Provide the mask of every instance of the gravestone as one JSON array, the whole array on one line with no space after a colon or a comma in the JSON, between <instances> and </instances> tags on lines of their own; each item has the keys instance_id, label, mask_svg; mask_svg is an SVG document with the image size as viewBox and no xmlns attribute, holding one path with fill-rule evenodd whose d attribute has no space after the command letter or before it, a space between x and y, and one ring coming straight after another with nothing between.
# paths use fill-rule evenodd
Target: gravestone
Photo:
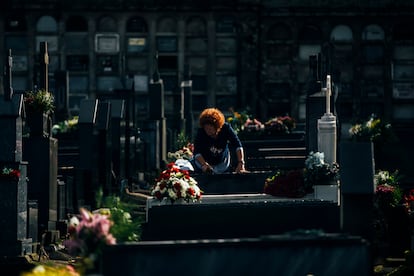
<instances>
[{"instance_id":1,"label":"gravestone","mask_svg":"<svg viewBox=\"0 0 414 276\"><path fill-rule=\"evenodd\" d=\"M57 158L58 146L58 140L50 136L45 138L43 135L31 135L23 139L23 156L25 160L29 162L27 174L29 180L28 185L28 198L31 200L36 200L38 203L38 217L39 227L38 232L40 238L43 232L56 229L58 207L57 200L57 178L58 162Z\"/></svg>"},{"instance_id":2,"label":"gravestone","mask_svg":"<svg viewBox=\"0 0 414 276\"><path fill-rule=\"evenodd\" d=\"M98 107L98 100L92 100L83 100L80 105L80 110L78 123L79 133L79 150L80 154L79 159L79 164L76 175L76 185L78 205L81 206L85 205L94 208L95 206L95 195L98 187L97 178L98 161L97 152L98 148L97 143L96 126Z\"/></svg>"},{"instance_id":3,"label":"gravestone","mask_svg":"<svg viewBox=\"0 0 414 276\"><path fill-rule=\"evenodd\" d=\"M111 182L111 156L110 143L111 139L110 134L110 124L111 106L109 102L99 102L98 107L96 127L97 129L97 144L98 150L97 155L97 166L98 188L102 188L105 195L112 193Z\"/></svg>"},{"instance_id":4,"label":"gravestone","mask_svg":"<svg viewBox=\"0 0 414 276\"><path fill-rule=\"evenodd\" d=\"M160 240L226 238L242 238L247 237L251 238L266 235L274 235L301 229L319 229L329 233L340 233L340 212L338 204L334 202L315 199L311 196L303 198L282 198L264 194L255 193L253 194L240 194L206 195L202 197L200 202L190 203L184 203L164 204L153 198L147 199L147 220L142 235L142 240Z\"/></svg>"},{"instance_id":5,"label":"gravestone","mask_svg":"<svg viewBox=\"0 0 414 276\"><path fill-rule=\"evenodd\" d=\"M340 159L341 203L341 225L342 231L355 235L359 235L368 240L372 239L374 235L374 225L373 221L374 217L373 201L374 193L374 181L375 167L373 145L371 142L362 142L342 141L340 144Z\"/></svg>"},{"instance_id":6,"label":"gravestone","mask_svg":"<svg viewBox=\"0 0 414 276\"><path fill-rule=\"evenodd\" d=\"M262 276L287 275L324 275L347 276L352 275L365 276L372 275L371 256L368 243L359 237L337 234L312 233L306 234L287 233L287 234L258 237L253 238L231 239L176 240L164 241L143 241L136 243L121 244L105 248L102 263L102 274L108 276L131 276L135 275L146 276L159 276L168 274L173 275L189 275L193 276L214 275L258 275Z\"/></svg>"},{"instance_id":7,"label":"gravestone","mask_svg":"<svg viewBox=\"0 0 414 276\"><path fill-rule=\"evenodd\" d=\"M112 157L111 157L114 175L115 179L121 179L126 177L125 168L125 151L123 150L125 138L125 100L117 99L110 99L111 107L111 123L110 121L111 127L110 129L111 133L111 145ZM113 186L116 184L114 182Z\"/></svg>"},{"instance_id":8,"label":"gravestone","mask_svg":"<svg viewBox=\"0 0 414 276\"><path fill-rule=\"evenodd\" d=\"M184 132L187 138L191 141L193 137L194 123L193 113L192 98L192 81L190 78L190 71L188 67L186 67L184 75L184 79L181 83L181 100L182 108L181 106L182 118L182 124L181 128Z\"/></svg>"},{"instance_id":9,"label":"gravestone","mask_svg":"<svg viewBox=\"0 0 414 276\"><path fill-rule=\"evenodd\" d=\"M23 162L22 149L22 129L23 97L22 95L11 93L7 88L4 97L0 98L0 129L2 129L2 134L0 140L0 174L0 203L2 214L0 217L0 222L2 226L0 232L0 256L21 256L32 251L32 239L28 238L27 191L27 162ZM3 169L19 170L21 176L15 177L6 176L2 173ZM5 82L5 88L10 87Z\"/></svg>"},{"instance_id":10,"label":"gravestone","mask_svg":"<svg viewBox=\"0 0 414 276\"><path fill-rule=\"evenodd\" d=\"M151 80L149 84L149 119L146 123L147 127L145 128L148 130L153 130L157 132L149 136L155 136L159 138L158 142L147 140L148 146L151 147L156 147L149 152L153 153L159 153L159 163L153 165L157 166L152 169L160 169L166 161L167 153L167 134L166 121L164 109L165 109L164 88L163 80L159 78L158 65L158 59L156 56L155 61L155 65L156 69Z\"/></svg>"}]
</instances>

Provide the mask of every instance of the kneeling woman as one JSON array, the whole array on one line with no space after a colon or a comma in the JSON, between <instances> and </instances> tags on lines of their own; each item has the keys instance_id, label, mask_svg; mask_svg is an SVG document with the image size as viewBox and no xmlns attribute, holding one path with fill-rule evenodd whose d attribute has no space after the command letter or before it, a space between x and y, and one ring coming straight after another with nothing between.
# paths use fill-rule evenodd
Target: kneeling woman
<instances>
[{"instance_id":1,"label":"kneeling woman","mask_svg":"<svg viewBox=\"0 0 414 276\"><path fill-rule=\"evenodd\" d=\"M214 173L219 174L229 171L231 163L231 154L229 148L230 145L235 148L237 161L237 165L235 169L236 174L245 172L244 152L240 140L231 125L225 122L225 118L222 112L216 108L207 108L200 114L199 121L199 126L194 142L194 161L196 171L200 170L205 173Z\"/></svg>"}]
</instances>

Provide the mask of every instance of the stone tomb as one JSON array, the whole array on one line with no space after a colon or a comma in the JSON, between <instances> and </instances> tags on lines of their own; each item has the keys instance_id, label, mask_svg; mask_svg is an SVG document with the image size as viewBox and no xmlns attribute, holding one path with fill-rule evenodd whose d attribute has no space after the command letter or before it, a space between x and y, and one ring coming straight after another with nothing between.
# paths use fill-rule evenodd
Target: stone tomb
<instances>
[{"instance_id":1,"label":"stone tomb","mask_svg":"<svg viewBox=\"0 0 414 276\"><path fill-rule=\"evenodd\" d=\"M332 275L341 276L356 275L361 276L372 275L371 270L370 255L367 243L362 238L336 234L320 234L308 235L293 234L289 235L279 235L256 238L230 239L219 239L160 241L152 241L122 244L108 247L104 251L102 263L102 274L107 276L118 275L129 276L138 275L142 276L149 275L153 276L162 275L190 275L194 276L225 275L253 275L268 276L281 275L285 276L304 275Z\"/></svg>"},{"instance_id":2,"label":"stone tomb","mask_svg":"<svg viewBox=\"0 0 414 276\"><path fill-rule=\"evenodd\" d=\"M277 197L259 193L239 194L203 195L201 202L189 203L177 203L161 202L152 197L147 198L147 214L142 237L143 240L166 240L189 239L230 238L255 237L280 234L300 229L309 230L317 229L329 233L340 233L340 210L337 202L314 199L312 195L297 199Z\"/></svg>"}]
</instances>

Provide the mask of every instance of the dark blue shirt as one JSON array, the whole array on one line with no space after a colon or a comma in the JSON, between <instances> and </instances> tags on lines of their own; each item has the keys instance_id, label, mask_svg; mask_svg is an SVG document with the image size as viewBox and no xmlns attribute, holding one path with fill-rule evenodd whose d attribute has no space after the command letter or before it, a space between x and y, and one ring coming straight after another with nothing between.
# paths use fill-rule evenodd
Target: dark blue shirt
<instances>
[{"instance_id":1,"label":"dark blue shirt","mask_svg":"<svg viewBox=\"0 0 414 276\"><path fill-rule=\"evenodd\" d=\"M228 153L230 144L234 149L241 148L242 144L236 133L229 123L225 123L215 139L207 135L203 128L199 128L196 136L194 142L194 156L200 153L209 164L214 165L221 163L224 159Z\"/></svg>"}]
</instances>

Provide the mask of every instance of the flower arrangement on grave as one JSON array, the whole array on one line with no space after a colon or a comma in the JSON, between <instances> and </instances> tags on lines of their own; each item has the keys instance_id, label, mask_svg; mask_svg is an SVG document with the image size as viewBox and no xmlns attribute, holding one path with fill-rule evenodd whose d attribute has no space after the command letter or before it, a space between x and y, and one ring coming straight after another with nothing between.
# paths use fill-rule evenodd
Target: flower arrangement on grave
<instances>
[{"instance_id":1,"label":"flower arrangement on grave","mask_svg":"<svg viewBox=\"0 0 414 276\"><path fill-rule=\"evenodd\" d=\"M77 272L74 266L67 264L62 264L55 262L49 262L47 263L42 263L37 265L32 269L29 271L23 272L19 275L22 276L42 276L40 275L49 276L53 275L66 276L78 276L82 275L78 272Z\"/></svg>"},{"instance_id":2,"label":"flower arrangement on grave","mask_svg":"<svg viewBox=\"0 0 414 276\"><path fill-rule=\"evenodd\" d=\"M265 179L264 193L275 196L282 196L298 198L296 197L302 197L308 192L304 186L303 175L303 171L298 169L296 170L287 170L289 171L282 170L278 170L273 174Z\"/></svg>"},{"instance_id":3,"label":"flower arrangement on grave","mask_svg":"<svg viewBox=\"0 0 414 276\"><path fill-rule=\"evenodd\" d=\"M374 175L375 195L375 202L376 206L383 210L395 207L400 204L403 198L403 193L399 185L399 181L400 177L398 169L392 173L388 171L384 170L380 170Z\"/></svg>"},{"instance_id":4,"label":"flower arrangement on grave","mask_svg":"<svg viewBox=\"0 0 414 276\"><path fill-rule=\"evenodd\" d=\"M79 261L75 263L76 270L82 272L95 270L105 246L109 246L121 242L130 242L139 241L141 232L141 225L144 219L137 215L132 216L131 214L135 206L124 201L118 196L111 196L103 197L103 192L99 189L96 198L98 209L91 212L85 208L80 208L79 214L72 216L69 221L68 234L67 239L63 241L63 245L71 255L77 257Z\"/></svg>"},{"instance_id":5,"label":"flower arrangement on grave","mask_svg":"<svg viewBox=\"0 0 414 276\"><path fill-rule=\"evenodd\" d=\"M336 182L339 178L339 165L336 163L330 164L325 162L325 158L324 153L320 152L315 152L311 151L305 160L304 179L305 187L310 188L316 185L322 185L332 183L332 181Z\"/></svg>"},{"instance_id":6,"label":"flower arrangement on grave","mask_svg":"<svg viewBox=\"0 0 414 276\"><path fill-rule=\"evenodd\" d=\"M192 143L188 143L187 145L174 152L168 152L167 155L167 160L170 162L174 162L179 159L190 160L191 160L193 156L193 152L194 146Z\"/></svg>"},{"instance_id":7,"label":"flower arrangement on grave","mask_svg":"<svg viewBox=\"0 0 414 276\"><path fill-rule=\"evenodd\" d=\"M65 120L61 122L59 122L52 126L52 133L55 135L62 133L69 133L74 131L77 130L78 126L78 121L79 117L77 116L73 116L73 118Z\"/></svg>"},{"instance_id":8,"label":"flower arrangement on grave","mask_svg":"<svg viewBox=\"0 0 414 276\"><path fill-rule=\"evenodd\" d=\"M80 216L73 216L70 220L68 231L70 238L64 241L64 245L68 250L69 253L82 258L82 267L87 270L94 269L95 264L99 259L105 246L116 244L116 239L110 231L113 224L113 222L110 218L110 212L106 209L102 209L92 213L85 208L80 208Z\"/></svg>"},{"instance_id":9,"label":"flower arrangement on grave","mask_svg":"<svg viewBox=\"0 0 414 276\"><path fill-rule=\"evenodd\" d=\"M5 167L1 170L0 175L0 179L18 180L20 176L20 170L16 169L14 169Z\"/></svg>"},{"instance_id":10,"label":"flower arrangement on grave","mask_svg":"<svg viewBox=\"0 0 414 276\"><path fill-rule=\"evenodd\" d=\"M391 124L387 123L384 123L381 119L372 114L367 121L363 122L359 122L351 126L349 130L350 137L352 141L361 142L370 142L370 141L378 143L379 142L386 142L395 139L395 136L392 129Z\"/></svg>"},{"instance_id":11,"label":"flower arrangement on grave","mask_svg":"<svg viewBox=\"0 0 414 276\"><path fill-rule=\"evenodd\" d=\"M295 119L291 117L286 115L287 116L278 116L270 119L264 123L264 128L266 133L271 135L276 134L286 134L291 133L292 130L296 128L296 121Z\"/></svg>"},{"instance_id":12,"label":"flower arrangement on grave","mask_svg":"<svg viewBox=\"0 0 414 276\"><path fill-rule=\"evenodd\" d=\"M249 118L248 117L243 126L243 131L246 132L259 132L263 131L265 127L263 123L262 123L258 120L254 118L253 119Z\"/></svg>"},{"instance_id":13,"label":"flower arrangement on grave","mask_svg":"<svg viewBox=\"0 0 414 276\"><path fill-rule=\"evenodd\" d=\"M202 192L198 186L197 181L193 178L192 178L187 170L180 169L176 164L172 162L167 165L167 169L161 172L159 176L156 180L155 184L151 191L151 195L152 195L157 199L161 201L164 199L166 199L173 203L178 200L181 199L187 202L194 202L200 200L202 196Z\"/></svg>"},{"instance_id":14,"label":"flower arrangement on grave","mask_svg":"<svg viewBox=\"0 0 414 276\"><path fill-rule=\"evenodd\" d=\"M231 108L232 116L227 117L227 121L237 133L243 130L244 125L246 122L246 121L252 116L248 114L247 111L238 112L232 109Z\"/></svg>"},{"instance_id":15,"label":"flower arrangement on grave","mask_svg":"<svg viewBox=\"0 0 414 276\"><path fill-rule=\"evenodd\" d=\"M29 91L24 94L24 100L25 108L26 112L31 113L53 113L55 108L54 101L54 97L49 91L43 90L39 90L37 91Z\"/></svg>"}]
</instances>

